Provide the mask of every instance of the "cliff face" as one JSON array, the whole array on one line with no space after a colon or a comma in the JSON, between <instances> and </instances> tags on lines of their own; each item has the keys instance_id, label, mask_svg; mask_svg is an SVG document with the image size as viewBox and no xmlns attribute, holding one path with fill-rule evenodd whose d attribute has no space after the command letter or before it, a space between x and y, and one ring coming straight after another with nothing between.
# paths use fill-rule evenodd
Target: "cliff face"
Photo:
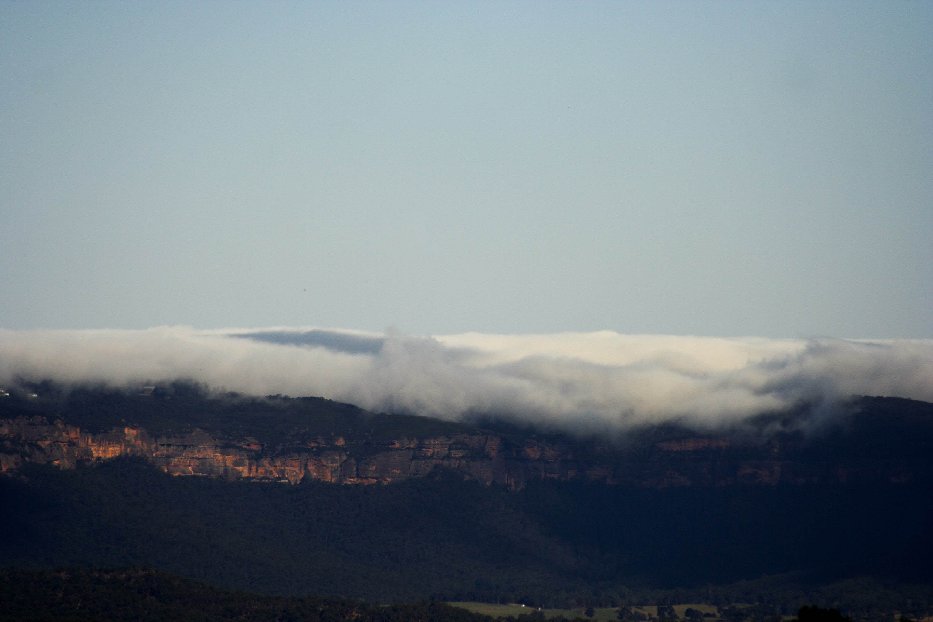
<instances>
[{"instance_id":1,"label":"cliff face","mask_svg":"<svg viewBox=\"0 0 933 622\"><path fill-rule=\"evenodd\" d=\"M124 456L141 457L172 476L197 476L291 483L314 480L343 484L386 484L427 475L437 468L448 469L480 482L519 490L534 480L591 481L643 488L696 486L765 485L869 482L891 484L911 482L929 476L929 459L897 458L898 451L874 457L852 449L830 456L817 447L775 442L744 444L727 437L686 437L649 441L627 450L527 438L523 439L482 431L420 436L402 436L389 440L324 434L271 447L251 436L232 439L197 430L175 435L155 435L138 426L126 425L95 434L52 417L35 415L0 419L0 473L11 474L25 463L51 464L63 468ZM585 449L586 459L576 455Z\"/></svg>"},{"instance_id":2,"label":"cliff face","mask_svg":"<svg viewBox=\"0 0 933 622\"><path fill-rule=\"evenodd\" d=\"M512 488L521 488L529 480L550 478L567 479L585 476L594 479L608 479L603 471L582 472L568 452L532 441L519 448L503 449L503 438L489 434L459 434L418 438L402 438L378 443L349 441L341 436L310 439L301 446L271 449L250 437L237 441L221 440L199 430L176 436L154 436L139 427L123 427L100 433L89 433L59 420L51 421L41 415L0 421L0 473L10 473L29 461L72 469L79 464L125 456L136 456L147 460L168 474L180 476L201 476L283 482L295 484L307 479L344 484L384 484L426 475L438 467L450 469L487 484L497 483Z\"/></svg>"}]
</instances>

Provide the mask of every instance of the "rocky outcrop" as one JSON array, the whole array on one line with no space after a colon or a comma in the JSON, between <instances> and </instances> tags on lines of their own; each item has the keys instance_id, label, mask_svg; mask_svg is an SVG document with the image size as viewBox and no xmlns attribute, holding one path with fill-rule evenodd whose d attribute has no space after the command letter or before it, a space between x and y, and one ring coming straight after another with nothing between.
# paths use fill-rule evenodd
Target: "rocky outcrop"
<instances>
[{"instance_id":1,"label":"rocky outcrop","mask_svg":"<svg viewBox=\"0 0 933 622\"><path fill-rule=\"evenodd\" d=\"M137 426L127 425L95 434L47 416L22 416L0 420L0 473L13 473L26 463L50 464L63 468L125 456L141 457L172 476L198 476L296 484L308 480L357 485L386 484L427 475L437 469L447 469L479 482L519 489L536 480L589 481L643 488L663 488L693 486L763 485L861 482L906 483L930 475L928 462L865 459L858 451L823 462L812 449L803 453L776 443L753 445L738 443L727 437L686 437L662 440L626 450L528 438L520 439L482 431L377 440L369 437L317 436L285 445L270 446L253 437L224 438L196 429L181 434L156 436ZM576 456L580 447L586 447L586 459Z\"/></svg>"},{"instance_id":2,"label":"rocky outcrop","mask_svg":"<svg viewBox=\"0 0 933 622\"><path fill-rule=\"evenodd\" d=\"M427 475L437 468L450 469L487 484L497 483L512 488L522 488L527 481L546 478L567 479L582 473L568 451L531 440L521 447L505 447L502 437L481 433L397 439L382 443L349 441L341 436L309 439L303 446L268 448L252 437L239 440L219 439L198 430L181 435L155 437L139 427L125 427L102 433L88 433L75 426L36 416L0 421L0 473L10 473L29 461L72 469L79 464L125 456L137 456L145 459L171 475L286 482L296 484L308 479L344 484L385 484ZM607 472L596 470L589 475L596 479L608 479Z\"/></svg>"}]
</instances>

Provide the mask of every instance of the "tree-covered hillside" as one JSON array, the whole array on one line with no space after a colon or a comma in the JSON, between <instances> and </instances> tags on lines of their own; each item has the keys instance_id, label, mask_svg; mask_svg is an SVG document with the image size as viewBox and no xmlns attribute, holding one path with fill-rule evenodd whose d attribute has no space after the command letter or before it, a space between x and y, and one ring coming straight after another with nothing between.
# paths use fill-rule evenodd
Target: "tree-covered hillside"
<instances>
[{"instance_id":1,"label":"tree-covered hillside","mask_svg":"<svg viewBox=\"0 0 933 622\"><path fill-rule=\"evenodd\" d=\"M0 541L0 561L4 566L51 567L64 565L153 567L221 586L282 595L319 595L363 598L375 602L401 602L433 597L448 600L528 601L548 605L570 604L582 598L607 603L619 601L634 588L703 588L781 574L804 586L865 574L905 584L930 580L932 502L927 489L904 487L881 489L765 488L638 490L546 481L516 493L442 473L389 486L353 487L312 482L298 486L170 477L137 460L117 460L68 471L31 465L19 478L0 478L0 522L9 536Z\"/></svg>"}]
</instances>

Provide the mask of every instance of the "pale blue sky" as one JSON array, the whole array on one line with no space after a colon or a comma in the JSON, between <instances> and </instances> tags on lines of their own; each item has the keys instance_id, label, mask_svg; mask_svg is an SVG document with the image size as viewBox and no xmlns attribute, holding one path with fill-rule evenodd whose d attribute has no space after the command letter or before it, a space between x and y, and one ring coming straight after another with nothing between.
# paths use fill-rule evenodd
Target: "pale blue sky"
<instances>
[{"instance_id":1,"label":"pale blue sky","mask_svg":"<svg viewBox=\"0 0 933 622\"><path fill-rule=\"evenodd\" d=\"M172 323L199 327L308 325L380 330L391 325L409 333L586 331L798 337L933 337L933 2L553 2L3 2L0 8L0 328L139 328Z\"/></svg>"}]
</instances>

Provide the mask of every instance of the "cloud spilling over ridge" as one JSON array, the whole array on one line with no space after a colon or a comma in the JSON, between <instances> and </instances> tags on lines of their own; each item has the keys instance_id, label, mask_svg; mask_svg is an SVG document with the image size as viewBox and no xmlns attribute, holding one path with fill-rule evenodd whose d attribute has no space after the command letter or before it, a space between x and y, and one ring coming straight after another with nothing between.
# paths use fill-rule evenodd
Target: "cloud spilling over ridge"
<instances>
[{"instance_id":1,"label":"cloud spilling over ridge","mask_svg":"<svg viewBox=\"0 0 933 622\"><path fill-rule=\"evenodd\" d=\"M377 411L411 413L453 419L475 414L492 414L571 430L622 429L636 424L676 420L699 427L730 425L750 415L791 406L801 401L826 403L855 394L886 395L933 401L933 340L858 341L829 339L790 340L633 335L605 332L540 335L496 335L472 333L431 338L320 329L198 330L186 327L161 327L146 330L0 331L0 383L11 384L22 378L35 380L49 378L68 383L102 383L116 387L192 379L215 389L260 395L277 394L322 396Z\"/></svg>"}]
</instances>

